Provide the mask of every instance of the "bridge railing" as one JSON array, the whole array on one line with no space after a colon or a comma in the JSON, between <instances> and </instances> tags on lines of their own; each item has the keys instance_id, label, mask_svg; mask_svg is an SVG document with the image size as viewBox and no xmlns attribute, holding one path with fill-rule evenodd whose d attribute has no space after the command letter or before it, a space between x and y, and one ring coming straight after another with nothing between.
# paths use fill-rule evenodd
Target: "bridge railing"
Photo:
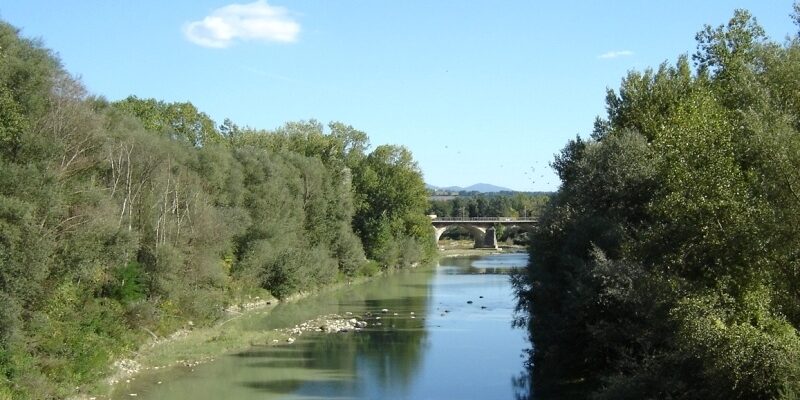
<instances>
[{"instance_id":1,"label":"bridge railing","mask_svg":"<svg viewBox=\"0 0 800 400\"><path fill-rule=\"evenodd\" d=\"M432 218L432 222L537 222L539 219L532 217L439 217L435 218Z\"/></svg>"}]
</instances>

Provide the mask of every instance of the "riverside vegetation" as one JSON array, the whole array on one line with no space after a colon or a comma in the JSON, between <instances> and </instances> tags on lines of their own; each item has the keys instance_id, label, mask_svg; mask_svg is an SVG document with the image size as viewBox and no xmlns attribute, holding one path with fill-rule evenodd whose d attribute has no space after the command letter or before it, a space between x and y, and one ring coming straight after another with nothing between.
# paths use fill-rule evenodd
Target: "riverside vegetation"
<instances>
[{"instance_id":1,"label":"riverside vegetation","mask_svg":"<svg viewBox=\"0 0 800 400\"><path fill-rule=\"evenodd\" d=\"M357 275L370 275L382 269L409 266L431 257L435 250L425 212L427 195L420 171L406 147L385 145L369 150L367 135L343 123L294 122L272 131L240 127L227 119L220 127L190 103L173 103L133 97L114 102L88 94L83 86L60 66L58 59L38 41L21 37L15 27L0 21L0 305L0 399L41 399L66 397L106 375L111 362L129 353L154 335L163 337L183 327L208 325L219 319L227 306L258 296L282 298Z\"/></svg>"},{"instance_id":2,"label":"riverside vegetation","mask_svg":"<svg viewBox=\"0 0 800 400\"><path fill-rule=\"evenodd\" d=\"M606 98L607 118L597 120L591 138L571 140L552 163L563 183L547 207L532 237L530 268L516 282L521 301L534 346L531 359L534 394L539 398L659 399L743 399L798 398L800 391L800 125L800 37L794 35L782 44L766 39L763 29L747 11L737 10L728 24L705 28L696 35L698 48L691 58L681 55L675 64L627 74L618 91L609 90ZM800 5L795 4L793 18L800 27Z\"/></svg>"}]
</instances>

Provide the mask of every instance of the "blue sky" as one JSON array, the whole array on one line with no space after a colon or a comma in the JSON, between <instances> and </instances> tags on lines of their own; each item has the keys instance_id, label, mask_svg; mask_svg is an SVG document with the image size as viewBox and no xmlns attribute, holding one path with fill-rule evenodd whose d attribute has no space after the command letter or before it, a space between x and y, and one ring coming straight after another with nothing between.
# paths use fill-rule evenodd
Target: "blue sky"
<instances>
[{"instance_id":1,"label":"blue sky","mask_svg":"<svg viewBox=\"0 0 800 400\"><path fill-rule=\"evenodd\" d=\"M21 29L24 36L41 38L46 46L57 52L68 71L81 77L90 91L114 101L131 95L168 101L190 101L219 123L226 117L241 125L270 129L292 120L342 121L368 133L372 144L402 144L411 149L429 184L444 186L486 182L519 190L555 190L560 182L547 164L571 137L589 135L595 116L604 114L605 88L616 88L628 70L650 68L695 50L694 34L706 24L717 25L727 22L736 8L750 9L771 38L781 41L798 31L791 20L792 1L528 1L356 1L350 0L242 1L183 0L179 1L7 0L0 3L0 17Z\"/></svg>"}]
</instances>

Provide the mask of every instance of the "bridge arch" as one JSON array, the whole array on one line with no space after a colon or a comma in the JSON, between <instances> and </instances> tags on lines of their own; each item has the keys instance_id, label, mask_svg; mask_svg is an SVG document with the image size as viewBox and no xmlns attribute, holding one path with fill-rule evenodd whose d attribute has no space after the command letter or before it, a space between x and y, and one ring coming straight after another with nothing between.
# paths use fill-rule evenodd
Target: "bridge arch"
<instances>
[{"instance_id":1,"label":"bridge arch","mask_svg":"<svg viewBox=\"0 0 800 400\"><path fill-rule=\"evenodd\" d=\"M478 226L467 224L453 224L449 225L445 225L440 227L433 226L436 231L436 241L438 242L447 231L451 228L459 227L466 228L469 232L473 239L478 239L482 238L486 233L486 228Z\"/></svg>"},{"instance_id":2,"label":"bridge arch","mask_svg":"<svg viewBox=\"0 0 800 400\"><path fill-rule=\"evenodd\" d=\"M476 242L483 239L487 228L470 224L449 224L438 227L434 225L435 233L435 239L437 243L444 233L451 228L456 227L463 227L467 229L470 233L473 238Z\"/></svg>"}]
</instances>

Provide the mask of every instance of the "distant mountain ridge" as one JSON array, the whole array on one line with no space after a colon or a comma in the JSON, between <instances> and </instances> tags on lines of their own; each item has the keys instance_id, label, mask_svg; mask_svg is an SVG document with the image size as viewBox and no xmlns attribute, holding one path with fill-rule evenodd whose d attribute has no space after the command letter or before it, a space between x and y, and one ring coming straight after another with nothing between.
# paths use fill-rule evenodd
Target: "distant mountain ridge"
<instances>
[{"instance_id":1,"label":"distant mountain ridge","mask_svg":"<svg viewBox=\"0 0 800 400\"><path fill-rule=\"evenodd\" d=\"M439 187L432 185L426 185L429 189L443 191L459 192L463 191L470 192L491 193L498 192L513 192L514 190L507 188L494 185L486 183L479 183L464 187L455 186L443 187Z\"/></svg>"}]
</instances>

